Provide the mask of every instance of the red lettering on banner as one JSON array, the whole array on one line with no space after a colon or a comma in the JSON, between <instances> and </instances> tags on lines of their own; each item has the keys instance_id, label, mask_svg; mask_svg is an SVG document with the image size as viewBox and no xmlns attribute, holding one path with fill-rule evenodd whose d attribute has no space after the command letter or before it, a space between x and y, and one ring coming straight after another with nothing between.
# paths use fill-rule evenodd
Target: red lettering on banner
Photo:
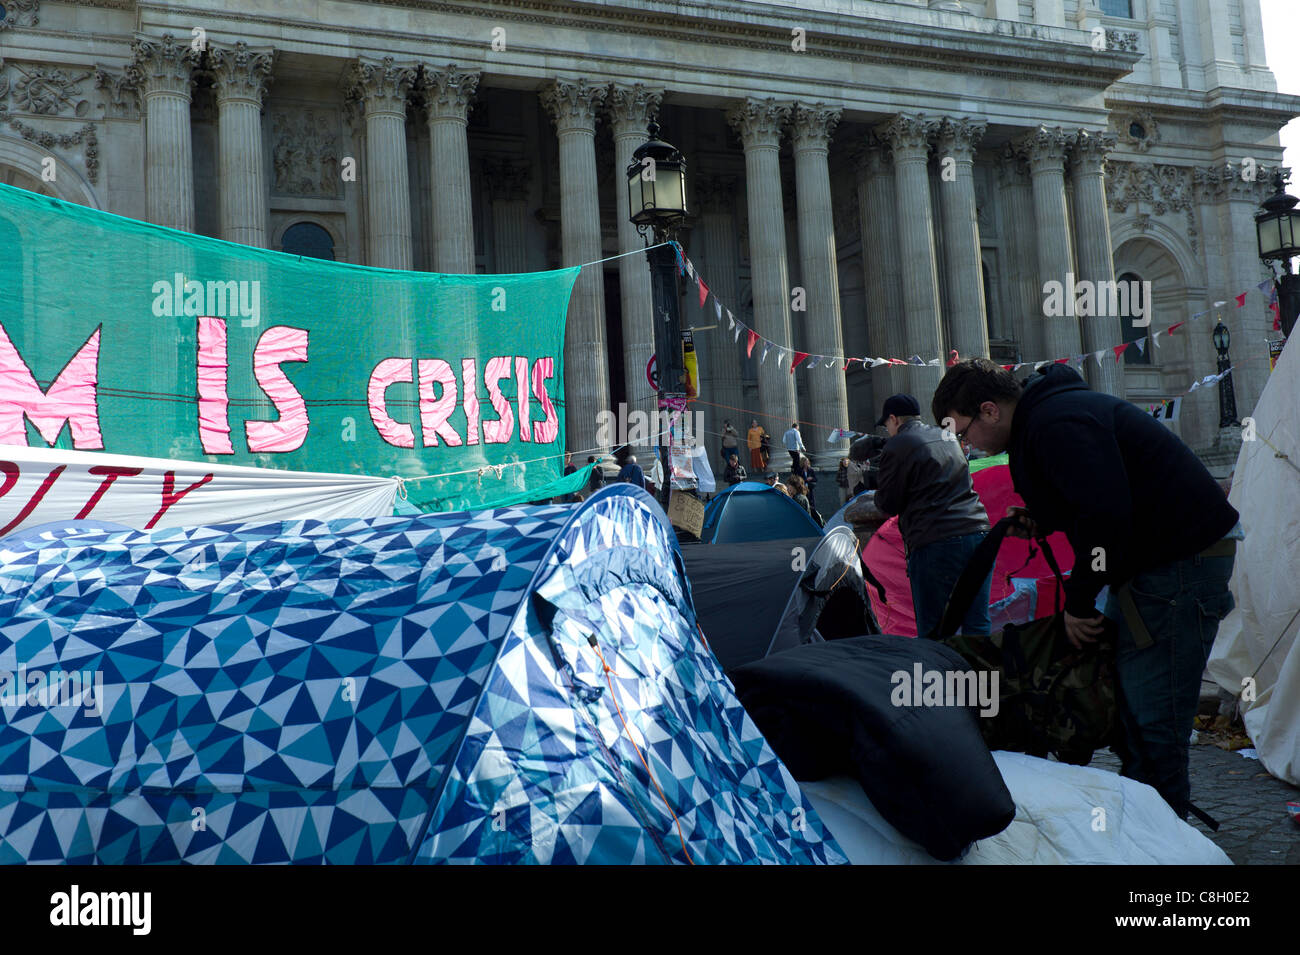
<instances>
[{"instance_id":1,"label":"red lettering on banner","mask_svg":"<svg viewBox=\"0 0 1300 955\"><path fill-rule=\"evenodd\" d=\"M136 468L105 466L91 466L88 470L91 475L97 476L104 475L105 479L96 490L86 504L76 515L75 519L80 520L86 518L116 479L122 476L134 476L142 473L143 468Z\"/></svg>"},{"instance_id":2,"label":"red lettering on banner","mask_svg":"<svg viewBox=\"0 0 1300 955\"><path fill-rule=\"evenodd\" d=\"M197 318L197 357L198 417L200 438L204 452L210 454L233 454L228 413L228 359L226 322L218 317L202 316Z\"/></svg>"},{"instance_id":3,"label":"red lettering on banner","mask_svg":"<svg viewBox=\"0 0 1300 955\"><path fill-rule=\"evenodd\" d=\"M49 473L28 502L13 520L0 529L0 536L4 535L14 528L21 524L40 502L53 484L67 467L61 464ZM0 491L1 497L16 483L19 473L19 469L17 465L11 462L0 462L0 469L4 470L6 476L4 486Z\"/></svg>"},{"instance_id":4,"label":"red lettering on banner","mask_svg":"<svg viewBox=\"0 0 1300 955\"><path fill-rule=\"evenodd\" d=\"M514 417L509 401L500 390L499 383L500 379L511 374L511 359L508 355L490 358L483 374L492 404L500 419L496 421L483 421L484 443L507 443L514 432Z\"/></svg>"},{"instance_id":5,"label":"red lettering on banner","mask_svg":"<svg viewBox=\"0 0 1300 955\"><path fill-rule=\"evenodd\" d=\"M56 376L47 391L42 391L29 368L0 325L0 444L28 445L24 416L30 420L47 443L53 446L66 423L70 428L75 448L85 450L102 449L104 445L99 425L97 400L98 363L101 328L96 328L83 345Z\"/></svg>"},{"instance_id":6,"label":"red lettering on banner","mask_svg":"<svg viewBox=\"0 0 1300 955\"><path fill-rule=\"evenodd\" d=\"M462 373L462 401L467 424L467 445L474 446L479 444L480 415L477 391L477 361L472 358L466 358L461 361Z\"/></svg>"},{"instance_id":7,"label":"red lettering on banner","mask_svg":"<svg viewBox=\"0 0 1300 955\"><path fill-rule=\"evenodd\" d=\"M532 373L533 395L541 402L545 420L532 423L535 443L553 443L558 435L558 419L544 384L546 379L554 377L554 358L547 355L534 363Z\"/></svg>"},{"instance_id":8,"label":"red lettering on banner","mask_svg":"<svg viewBox=\"0 0 1300 955\"><path fill-rule=\"evenodd\" d=\"M424 447L436 447L440 436L449 448L462 445L461 437L447 421L457 404L457 387L455 373L447 362L441 359L420 359L417 363L420 415ZM442 393L438 399L434 398L434 384L441 385Z\"/></svg>"},{"instance_id":9,"label":"red lettering on banner","mask_svg":"<svg viewBox=\"0 0 1300 955\"><path fill-rule=\"evenodd\" d=\"M309 335L306 329L284 326L274 326L263 333L255 347L253 359L255 376L259 385L275 405L281 417L277 422L247 421L245 426L248 449L254 453L267 452L280 453L291 452L302 446L308 434L309 422L305 401L279 366L284 362L308 362Z\"/></svg>"},{"instance_id":10,"label":"red lettering on banner","mask_svg":"<svg viewBox=\"0 0 1300 955\"><path fill-rule=\"evenodd\" d=\"M170 470L164 473L164 482L162 494L162 506L150 521L145 525L145 529L152 529L168 509L189 493L211 481L214 477L213 473L206 474L196 482L183 490L178 492L174 492L176 471Z\"/></svg>"},{"instance_id":11,"label":"red lettering on banner","mask_svg":"<svg viewBox=\"0 0 1300 955\"><path fill-rule=\"evenodd\" d=\"M531 441L530 426L531 411L529 405L529 363L527 357L516 356L514 360L515 364L516 388L519 422L519 434L521 441L527 442Z\"/></svg>"},{"instance_id":12,"label":"red lettering on banner","mask_svg":"<svg viewBox=\"0 0 1300 955\"><path fill-rule=\"evenodd\" d=\"M410 359L398 358L388 358L379 362L372 371L367 388L368 409L372 422L385 442L396 447L415 448L413 429L410 425L397 422L388 415L386 408L386 392L391 385L403 382L412 382L412 363Z\"/></svg>"}]
</instances>

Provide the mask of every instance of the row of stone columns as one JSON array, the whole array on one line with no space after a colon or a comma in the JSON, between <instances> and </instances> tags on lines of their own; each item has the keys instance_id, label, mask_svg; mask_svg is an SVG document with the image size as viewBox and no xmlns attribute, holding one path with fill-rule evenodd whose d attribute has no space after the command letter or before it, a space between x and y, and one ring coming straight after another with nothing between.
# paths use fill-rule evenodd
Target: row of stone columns
<instances>
[{"instance_id":1,"label":"row of stone columns","mask_svg":"<svg viewBox=\"0 0 1300 955\"><path fill-rule=\"evenodd\" d=\"M984 122L901 114L882 126L864 144L858 180L870 339L874 353L941 359L944 340L964 356L988 353L988 342L973 165ZM841 355L843 339L828 160L829 139L841 115L836 106L750 99L732 106L727 117L744 144L755 327L762 336L813 354ZM1009 148L1001 165L1001 195L1008 213L1014 311L1030 319L1018 332L1032 358L1073 354L1110 345L1113 330L1107 320L1042 319L1041 284L1050 279L1065 281L1077 258L1079 279L1114 281L1101 163L1114 141L1103 135L1038 128ZM434 268L441 272L470 273L475 264L466 126L480 74L455 68L421 70L390 58L357 60L352 70L350 96L363 112L365 125L367 264L394 269L412 268L411 214L405 126L407 97L418 85L423 95L438 186L433 208ZM597 113L606 106L612 120L618 171L627 166L664 94L641 84L594 85L581 80L552 82L540 96L556 127L560 165L562 263L568 267L602 258L595 146ZM267 221L260 114L276 53L239 44L211 50L219 112L222 237L264 247ZM148 213L155 222L192 232L194 215L189 115L191 74L197 53L169 37L136 40L132 67L142 87L147 116ZM565 363L569 447L593 448L597 414L607 406L609 385L602 272L591 268L580 272L570 301ZM653 316L646 263L629 256L620 262L625 380L637 395L643 356L654 352ZM801 274L806 308L800 325L793 326L779 149L786 126L792 126ZM497 234L517 234L526 220L526 171L504 160L486 170ZM798 417L794 377L771 356L759 368L760 406L770 432ZM803 418L827 427L849 424L843 374L812 373ZM709 340L706 365L723 384L720 405L741 406L740 365L721 328ZM911 368L874 376L876 403L893 390L910 390L926 405L939 376L936 368ZM941 303L928 165L932 148L953 167L939 192L947 315ZM705 260L734 261L734 236L717 208L702 214ZM1077 236L1071 233L1064 178L1067 156L1074 159ZM619 215L619 251L631 251L643 244L632 225ZM1092 385L1115 392L1121 376L1104 362ZM1033 246L1018 226L1033 219ZM506 270L524 271L528 263L503 260ZM1024 183L1022 155L1027 162L1033 187ZM813 434L817 450L825 449L824 436Z\"/></svg>"}]
</instances>

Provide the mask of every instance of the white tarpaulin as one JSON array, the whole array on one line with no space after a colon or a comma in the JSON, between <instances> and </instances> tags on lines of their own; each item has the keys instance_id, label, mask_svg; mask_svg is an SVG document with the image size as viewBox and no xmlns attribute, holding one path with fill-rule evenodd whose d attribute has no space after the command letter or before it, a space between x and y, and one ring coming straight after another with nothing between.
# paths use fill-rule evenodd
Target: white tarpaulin
<instances>
[{"instance_id":1,"label":"white tarpaulin","mask_svg":"<svg viewBox=\"0 0 1300 955\"><path fill-rule=\"evenodd\" d=\"M392 515L398 486L396 479L258 468L22 446L0 446L0 537L27 528L59 521L96 520L141 529L264 521L376 517Z\"/></svg>"},{"instance_id":2,"label":"white tarpaulin","mask_svg":"<svg viewBox=\"0 0 1300 955\"><path fill-rule=\"evenodd\" d=\"M1240 513L1245 536L1238 549L1231 585L1236 607L1222 623L1209 663L1210 674L1224 689L1240 698L1247 732L1256 745L1261 762L1272 775L1300 786L1300 586L1300 415L1300 347L1292 343L1284 349L1252 414L1256 440L1244 440L1238 457L1229 500ZM1247 678L1253 678L1253 685L1244 690Z\"/></svg>"}]
</instances>

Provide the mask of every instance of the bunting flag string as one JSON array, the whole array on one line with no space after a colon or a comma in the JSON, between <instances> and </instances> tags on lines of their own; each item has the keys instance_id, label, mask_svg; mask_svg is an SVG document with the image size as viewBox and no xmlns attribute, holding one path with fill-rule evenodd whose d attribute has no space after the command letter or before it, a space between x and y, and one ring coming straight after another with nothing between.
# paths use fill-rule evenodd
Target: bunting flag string
<instances>
[{"instance_id":1,"label":"bunting flag string","mask_svg":"<svg viewBox=\"0 0 1300 955\"><path fill-rule=\"evenodd\" d=\"M715 315L720 326L724 310L735 342L739 343L741 332L746 334L746 358L752 358L756 346L761 342L760 364L765 362L772 349L776 349L775 358L777 367L783 367L789 358L789 374L801 367L809 372L819 369L833 370L840 365L847 374L856 362L865 370L883 366L938 367L950 366L960 360L955 350L951 351L947 360L938 357L927 359L915 354L906 359L896 357L829 355L800 351L786 344L772 341L748 326L720 301L678 243L673 242L679 273L688 276L696 285L701 309L712 297ZM1163 334L1173 335L1189 321L1198 319L1228 305L1228 301L1217 301L1214 306L1135 340L1108 346L1089 353L1032 361L1023 361L1002 365L1004 369L1014 372L1025 366L1037 366L1047 363L1072 364L1082 372L1090 356L1102 367L1107 351L1111 352L1117 364L1131 346L1145 356L1148 342L1160 349L1159 337ZM1267 306L1274 316L1273 330L1281 329L1280 310L1275 283L1268 279L1252 288L1270 297ZM1249 294L1249 289L1232 296L1236 309L1245 308ZM1197 387L1206 386L1203 380Z\"/></svg>"}]
</instances>

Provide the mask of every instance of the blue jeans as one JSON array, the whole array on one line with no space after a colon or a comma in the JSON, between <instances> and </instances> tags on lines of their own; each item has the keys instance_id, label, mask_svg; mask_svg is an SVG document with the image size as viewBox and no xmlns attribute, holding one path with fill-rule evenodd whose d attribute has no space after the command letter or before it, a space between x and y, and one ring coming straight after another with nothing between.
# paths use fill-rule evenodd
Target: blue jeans
<instances>
[{"instance_id":1,"label":"blue jeans","mask_svg":"<svg viewBox=\"0 0 1300 955\"><path fill-rule=\"evenodd\" d=\"M925 637L940 624L946 604L958 579L975 549L986 536L982 533L973 533L923 545L908 555L907 564L919 636ZM965 634L984 635L990 634L989 597L992 575L990 570L963 621L961 629Z\"/></svg>"},{"instance_id":2,"label":"blue jeans","mask_svg":"<svg viewBox=\"0 0 1300 955\"><path fill-rule=\"evenodd\" d=\"M1153 786L1180 817L1187 818L1190 799L1188 768L1190 736L1197 708L1202 675L1220 622L1235 605L1228 586L1235 558L1230 556L1204 558L1199 556L1176 561L1138 575L1130 582L1135 606L1153 641L1140 650L1115 595L1107 600L1106 615L1117 622L1117 670L1123 738L1113 746L1122 763L1121 774Z\"/></svg>"}]
</instances>

